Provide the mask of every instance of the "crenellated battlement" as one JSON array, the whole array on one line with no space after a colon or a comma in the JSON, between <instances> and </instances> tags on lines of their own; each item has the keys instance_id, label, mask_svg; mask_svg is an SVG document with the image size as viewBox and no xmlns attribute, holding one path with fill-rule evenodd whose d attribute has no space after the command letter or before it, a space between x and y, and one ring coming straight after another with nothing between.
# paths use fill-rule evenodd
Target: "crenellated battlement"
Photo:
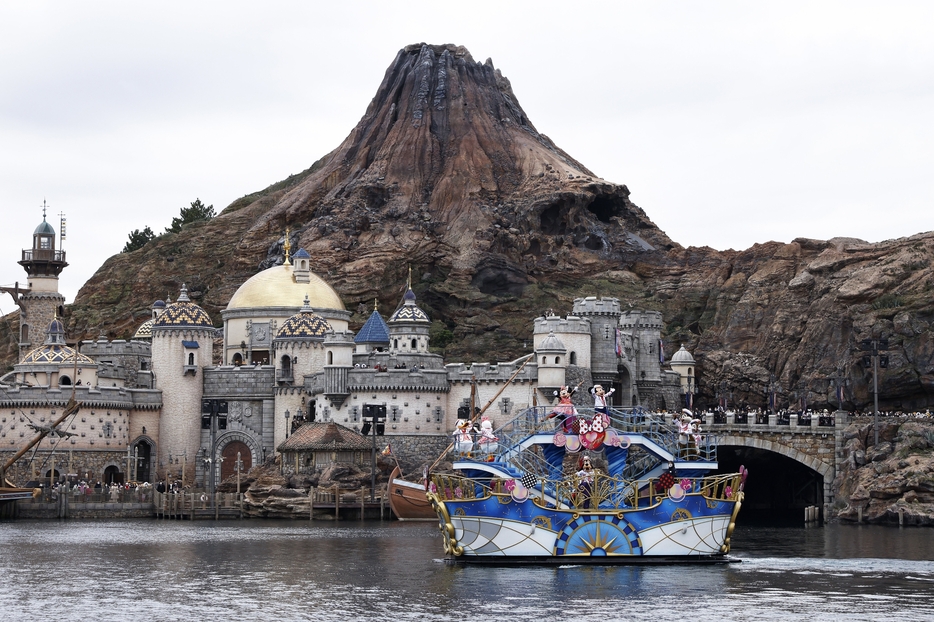
<instances>
[{"instance_id":1,"label":"crenellated battlement","mask_svg":"<svg viewBox=\"0 0 934 622\"><path fill-rule=\"evenodd\" d=\"M573 305L573 314L578 316L591 315L618 316L622 313L618 298L602 298L598 299L594 296L587 296L589 297L575 299Z\"/></svg>"},{"instance_id":2,"label":"crenellated battlement","mask_svg":"<svg viewBox=\"0 0 934 622\"><path fill-rule=\"evenodd\" d=\"M539 317L534 320L534 335L547 335L553 331L556 335L565 334L590 334L591 330L591 321L587 318L572 316L562 318L554 315L546 317Z\"/></svg>"},{"instance_id":3,"label":"crenellated battlement","mask_svg":"<svg viewBox=\"0 0 934 622\"><path fill-rule=\"evenodd\" d=\"M637 330L656 330L661 331L664 326L662 319L662 313L657 311L641 310L628 310L620 316L620 326L623 328Z\"/></svg>"}]
</instances>

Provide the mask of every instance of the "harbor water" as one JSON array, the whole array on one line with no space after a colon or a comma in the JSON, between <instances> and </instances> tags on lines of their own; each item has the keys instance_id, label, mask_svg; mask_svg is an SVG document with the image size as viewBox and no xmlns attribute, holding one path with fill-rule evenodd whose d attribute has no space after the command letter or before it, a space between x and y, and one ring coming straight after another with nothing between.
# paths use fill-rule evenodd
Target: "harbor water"
<instances>
[{"instance_id":1,"label":"harbor water","mask_svg":"<svg viewBox=\"0 0 934 622\"><path fill-rule=\"evenodd\" d=\"M0 524L0 620L179 621L232 619L341 621L378 620L505 620L509 622L552 620L693 620L830 620L917 621L934 619L934 532L928 529L841 525L790 527L739 526L733 536L732 564L643 566L480 567L447 565L442 558L442 542L436 524L389 522L206 521L194 522L146 520L50 521L19 520Z\"/></svg>"}]
</instances>

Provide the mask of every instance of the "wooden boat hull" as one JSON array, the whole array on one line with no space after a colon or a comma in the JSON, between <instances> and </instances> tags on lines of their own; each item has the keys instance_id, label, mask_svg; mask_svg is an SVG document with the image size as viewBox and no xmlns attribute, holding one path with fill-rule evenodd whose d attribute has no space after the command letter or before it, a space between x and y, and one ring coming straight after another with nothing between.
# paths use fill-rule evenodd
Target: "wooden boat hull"
<instances>
[{"instance_id":1,"label":"wooden boat hull","mask_svg":"<svg viewBox=\"0 0 934 622\"><path fill-rule=\"evenodd\" d=\"M437 516L428 498L423 484L419 484L407 481L401 478L401 470L397 467L391 472L388 488L389 505L397 519L403 521L432 521L437 520Z\"/></svg>"}]
</instances>

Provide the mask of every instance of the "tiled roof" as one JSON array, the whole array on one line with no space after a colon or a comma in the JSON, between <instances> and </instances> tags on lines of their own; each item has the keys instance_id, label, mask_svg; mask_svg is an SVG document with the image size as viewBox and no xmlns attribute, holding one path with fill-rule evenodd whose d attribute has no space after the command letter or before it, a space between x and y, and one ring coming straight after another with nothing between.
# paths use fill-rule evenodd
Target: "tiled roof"
<instances>
[{"instance_id":1,"label":"tiled roof","mask_svg":"<svg viewBox=\"0 0 934 622\"><path fill-rule=\"evenodd\" d=\"M152 318L140 325L133 337L133 339L152 339L152 330L153 324L155 320Z\"/></svg>"},{"instance_id":2,"label":"tiled roof","mask_svg":"<svg viewBox=\"0 0 934 622\"><path fill-rule=\"evenodd\" d=\"M278 447L278 451L358 450L372 449L372 441L359 433L333 422L325 423L307 423L299 428L285 441Z\"/></svg>"},{"instance_id":3,"label":"tiled roof","mask_svg":"<svg viewBox=\"0 0 934 622\"><path fill-rule=\"evenodd\" d=\"M168 305L165 310L156 319L153 325L154 328L177 328L198 327L213 328L213 323L209 315L198 305L190 301L187 291L187 287L183 284L180 295L177 302Z\"/></svg>"},{"instance_id":4,"label":"tiled roof","mask_svg":"<svg viewBox=\"0 0 934 622\"><path fill-rule=\"evenodd\" d=\"M283 324L276 335L276 339L287 339L320 338L324 337L331 328L327 321L320 316L314 313L310 305L309 297L306 294L303 306L298 313L289 317Z\"/></svg>"},{"instance_id":5,"label":"tiled roof","mask_svg":"<svg viewBox=\"0 0 934 622\"><path fill-rule=\"evenodd\" d=\"M355 337L354 343L371 343L388 344L390 340L388 326L377 310L374 310L366 322Z\"/></svg>"},{"instance_id":6,"label":"tiled roof","mask_svg":"<svg viewBox=\"0 0 934 622\"><path fill-rule=\"evenodd\" d=\"M71 347L64 345L44 345L33 350L26 355L21 363L27 363L38 364L74 362L77 355L77 363L88 364L94 364L94 361L82 354L78 353Z\"/></svg>"},{"instance_id":7,"label":"tiled roof","mask_svg":"<svg viewBox=\"0 0 934 622\"><path fill-rule=\"evenodd\" d=\"M403 321L406 322L421 322L430 323L430 318L416 305L416 296L410 287L403 296L403 304L393 314L389 320L390 323Z\"/></svg>"}]
</instances>

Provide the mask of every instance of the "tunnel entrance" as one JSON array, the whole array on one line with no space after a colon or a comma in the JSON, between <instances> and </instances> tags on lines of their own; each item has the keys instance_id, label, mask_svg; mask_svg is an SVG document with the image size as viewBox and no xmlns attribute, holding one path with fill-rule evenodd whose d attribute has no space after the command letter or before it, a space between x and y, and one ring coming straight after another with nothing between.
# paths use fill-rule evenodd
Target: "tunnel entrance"
<instances>
[{"instance_id":1,"label":"tunnel entrance","mask_svg":"<svg viewBox=\"0 0 934 622\"><path fill-rule=\"evenodd\" d=\"M790 458L770 451L740 446L720 445L718 451L719 473L736 473L742 464L750 472L745 487L745 497L738 520L745 524L772 525L799 525L803 523L804 509L809 506L823 507L823 475Z\"/></svg>"}]
</instances>

